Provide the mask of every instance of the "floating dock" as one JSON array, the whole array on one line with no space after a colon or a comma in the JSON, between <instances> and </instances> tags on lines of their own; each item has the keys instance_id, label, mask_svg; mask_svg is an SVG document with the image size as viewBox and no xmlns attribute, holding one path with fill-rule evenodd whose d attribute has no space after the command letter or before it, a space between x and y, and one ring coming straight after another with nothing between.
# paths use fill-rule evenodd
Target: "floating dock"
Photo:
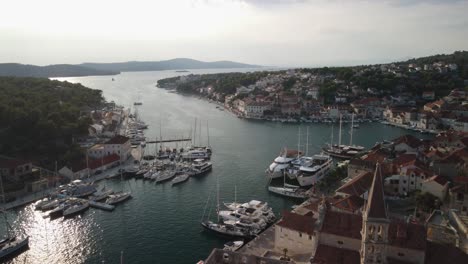
<instances>
[{"instance_id":1,"label":"floating dock","mask_svg":"<svg viewBox=\"0 0 468 264\"><path fill-rule=\"evenodd\" d=\"M113 211L115 208L115 206L104 203L92 201L89 201L89 205L94 208L96 208L108 211Z\"/></svg>"}]
</instances>

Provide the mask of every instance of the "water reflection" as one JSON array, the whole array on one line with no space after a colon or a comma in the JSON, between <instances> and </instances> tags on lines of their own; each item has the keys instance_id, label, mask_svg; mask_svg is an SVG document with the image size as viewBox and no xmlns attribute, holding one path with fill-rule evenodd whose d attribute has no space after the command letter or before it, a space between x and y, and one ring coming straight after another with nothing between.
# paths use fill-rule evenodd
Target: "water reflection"
<instances>
[{"instance_id":1,"label":"water reflection","mask_svg":"<svg viewBox=\"0 0 468 264\"><path fill-rule=\"evenodd\" d=\"M27 250L13 259L6 262L9 263L82 263L86 262L87 256L98 253L99 246L95 242L94 236L99 233L100 229L99 225L90 217L94 212L90 210L81 215L71 218L66 219L62 217L56 219L44 218L44 212L34 210L34 205L30 205L18 211L14 211L17 215L8 214L8 219L16 235L21 236L26 234L30 237L29 242L29 250Z\"/></svg>"}]
</instances>

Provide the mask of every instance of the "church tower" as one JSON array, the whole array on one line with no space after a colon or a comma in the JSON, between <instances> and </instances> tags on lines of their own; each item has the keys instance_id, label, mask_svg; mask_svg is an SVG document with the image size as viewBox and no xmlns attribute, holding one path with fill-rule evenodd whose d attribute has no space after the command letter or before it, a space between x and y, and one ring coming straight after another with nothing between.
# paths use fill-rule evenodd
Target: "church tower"
<instances>
[{"instance_id":1,"label":"church tower","mask_svg":"<svg viewBox=\"0 0 468 264\"><path fill-rule=\"evenodd\" d=\"M361 264L383 264L387 263L387 255L388 233L390 221L388 217L387 210L384 198L383 181L380 164L377 164L372 184L368 194L368 198L364 213L363 214L363 223L361 233L362 237L361 248Z\"/></svg>"}]
</instances>

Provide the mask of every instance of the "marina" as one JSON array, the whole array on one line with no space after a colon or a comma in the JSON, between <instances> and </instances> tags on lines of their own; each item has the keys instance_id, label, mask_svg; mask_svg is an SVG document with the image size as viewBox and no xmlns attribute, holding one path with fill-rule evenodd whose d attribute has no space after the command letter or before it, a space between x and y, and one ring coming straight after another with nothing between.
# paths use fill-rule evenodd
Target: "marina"
<instances>
[{"instance_id":1,"label":"marina","mask_svg":"<svg viewBox=\"0 0 468 264\"><path fill-rule=\"evenodd\" d=\"M205 258L213 247L221 248L231 239L203 231L200 219L208 197L215 193L217 177L220 183L220 204L228 203L234 210L237 205L233 201L250 201L254 199L269 203L277 218L284 209L294 206L295 201L269 192L265 184L265 169L285 146L292 150L297 144L298 123L278 123L239 119L229 113L217 110L212 104L196 97L182 95L155 88L154 84L158 78L174 76L181 73L170 71L140 73L122 73L115 82L106 77L66 78L72 82L81 82L87 86L103 90L106 98L127 106L133 105L137 98L137 91L144 95L142 105L138 106L140 118L149 125L144 134L146 138L160 139L159 127L162 123L162 139L187 137L195 118L202 118L209 121L210 144L214 153L209 162L212 168L203 175L192 177L177 188L171 188L170 182L162 184L134 176L122 179L116 168L99 176L106 188L116 191L131 192L132 199L116 205L112 213L92 208L80 215L70 218L51 219L42 217L42 212L34 210L33 204L15 210L8 217L14 229L29 236L30 249L14 259L12 263L38 262L51 263L117 263L122 250L125 255L126 263L149 263L156 258L163 263L192 263ZM353 141L367 148L372 147L376 141L395 138L408 132L403 129L368 122L360 124L359 132L354 132ZM325 142L330 142L331 124L313 123L309 125L309 153L319 153ZM282 174L274 180L277 185L282 186L283 179ZM153 145L146 145L145 155L151 154ZM194 73L210 73L216 70L193 70ZM203 135L199 145L208 145L207 138ZM175 149L176 141L166 145ZM349 123L344 123L343 131L348 130ZM349 140L348 134L343 133L343 140ZM184 248L184 254L180 254L180 248ZM235 185L238 190L234 196ZM112 179L104 180L112 175Z\"/></svg>"}]
</instances>

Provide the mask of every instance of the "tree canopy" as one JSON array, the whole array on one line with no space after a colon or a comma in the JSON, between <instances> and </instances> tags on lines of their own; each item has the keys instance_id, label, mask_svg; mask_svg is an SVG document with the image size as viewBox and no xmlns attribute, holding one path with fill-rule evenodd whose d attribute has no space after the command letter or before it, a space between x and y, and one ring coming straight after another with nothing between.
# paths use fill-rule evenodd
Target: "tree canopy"
<instances>
[{"instance_id":1,"label":"tree canopy","mask_svg":"<svg viewBox=\"0 0 468 264\"><path fill-rule=\"evenodd\" d=\"M73 146L73 137L86 134L91 121L88 115L82 113L87 110L92 109L104 102L101 91L87 88L81 85L39 78L0 77L0 152L4 155L26 158L42 162L64 161L69 157L76 155L77 148Z\"/></svg>"}]
</instances>

